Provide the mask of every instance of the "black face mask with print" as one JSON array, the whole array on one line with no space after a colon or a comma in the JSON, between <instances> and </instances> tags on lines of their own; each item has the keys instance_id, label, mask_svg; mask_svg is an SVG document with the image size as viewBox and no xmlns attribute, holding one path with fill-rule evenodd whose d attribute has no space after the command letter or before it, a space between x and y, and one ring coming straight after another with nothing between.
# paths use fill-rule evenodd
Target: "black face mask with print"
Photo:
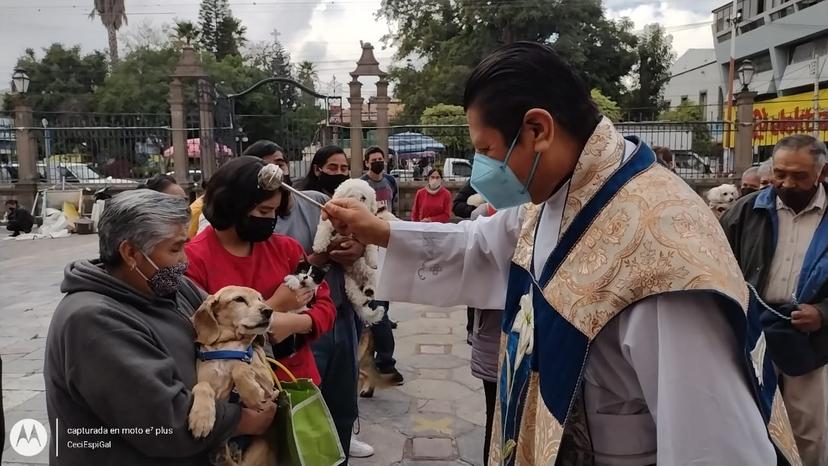
<instances>
[{"instance_id":1,"label":"black face mask with print","mask_svg":"<svg viewBox=\"0 0 828 466\"><path fill-rule=\"evenodd\" d=\"M322 190L327 194L333 194L337 187L345 181L349 179L348 175L342 174L331 175L324 172L319 173L319 185Z\"/></svg>"}]
</instances>

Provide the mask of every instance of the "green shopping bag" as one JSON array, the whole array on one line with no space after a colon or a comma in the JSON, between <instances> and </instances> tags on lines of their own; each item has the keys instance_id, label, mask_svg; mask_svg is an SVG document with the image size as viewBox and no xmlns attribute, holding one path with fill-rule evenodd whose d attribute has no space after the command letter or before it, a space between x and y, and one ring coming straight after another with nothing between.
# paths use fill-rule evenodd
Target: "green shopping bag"
<instances>
[{"instance_id":1,"label":"green shopping bag","mask_svg":"<svg viewBox=\"0 0 828 466\"><path fill-rule=\"evenodd\" d=\"M274 374L274 379L280 391L277 401L276 423L278 430L277 456L279 466L335 466L345 462L345 455L329 410L317 386L310 379L296 379L290 371L276 360L268 358L269 362L283 370L291 380L290 382L279 381Z\"/></svg>"}]
</instances>

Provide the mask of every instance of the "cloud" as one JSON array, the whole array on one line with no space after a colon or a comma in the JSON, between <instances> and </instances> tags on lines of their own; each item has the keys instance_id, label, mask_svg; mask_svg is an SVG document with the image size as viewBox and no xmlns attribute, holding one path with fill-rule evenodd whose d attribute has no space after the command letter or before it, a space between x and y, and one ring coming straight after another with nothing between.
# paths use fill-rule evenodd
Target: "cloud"
<instances>
[{"instance_id":1,"label":"cloud","mask_svg":"<svg viewBox=\"0 0 828 466\"><path fill-rule=\"evenodd\" d=\"M678 56L682 55L688 48L713 48L713 36L711 28L712 10L723 4L725 0L698 0L694 2L677 1L653 3L648 1L634 0L608 0L606 4L608 16L613 18L628 17L633 21L636 30L642 30L645 25L658 22L664 26L669 34L673 36L673 48Z\"/></svg>"}]
</instances>

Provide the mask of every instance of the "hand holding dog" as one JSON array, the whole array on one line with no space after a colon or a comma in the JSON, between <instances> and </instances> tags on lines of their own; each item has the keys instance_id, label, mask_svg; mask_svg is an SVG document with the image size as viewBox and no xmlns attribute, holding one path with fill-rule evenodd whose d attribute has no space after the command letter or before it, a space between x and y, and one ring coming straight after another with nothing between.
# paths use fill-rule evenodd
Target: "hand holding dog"
<instances>
[{"instance_id":1,"label":"hand holding dog","mask_svg":"<svg viewBox=\"0 0 828 466\"><path fill-rule=\"evenodd\" d=\"M283 282L273 295L267 302L276 312L285 312L289 310L303 308L313 297L313 290L306 288L301 288L297 290L292 290Z\"/></svg>"},{"instance_id":2,"label":"hand holding dog","mask_svg":"<svg viewBox=\"0 0 828 466\"><path fill-rule=\"evenodd\" d=\"M276 411L276 405L273 401L268 401L263 410L259 411L248 408L242 408L239 423L236 429L236 435L263 435L272 424Z\"/></svg>"},{"instance_id":3,"label":"hand holding dog","mask_svg":"<svg viewBox=\"0 0 828 466\"><path fill-rule=\"evenodd\" d=\"M812 305L806 304L800 304L797 310L796 310L791 313L791 324L798 330L806 333L815 332L821 329L823 324L821 314L817 308Z\"/></svg>"},{"instance_id":4,"label":"hand holding dog","mask_svg":"<svg viewBox=\"0 0 828 466\"><path fill-rule=\"evenodd\" d=\"M390 236L390 227L388 222L380 219L370 212L366 206L358 200L350 198L335 198L326 204L322 214L323 220L330 220L337 231L344 236L352 236L364 244L373 244L383 247L387 247Z\"/></svg>"},{"instance_id":5,"label":"hand holding dog","mask_svg":"<svg viewBox=\"0 0 828 466\"><path fill-rule=\"evenodd\" d=\"M354 264L358 259L362 257L366 247L358 241L345 237L337 237L332 242L328 249L328 254L330 259L346 267Z\"/></svg>"}]
</instances>

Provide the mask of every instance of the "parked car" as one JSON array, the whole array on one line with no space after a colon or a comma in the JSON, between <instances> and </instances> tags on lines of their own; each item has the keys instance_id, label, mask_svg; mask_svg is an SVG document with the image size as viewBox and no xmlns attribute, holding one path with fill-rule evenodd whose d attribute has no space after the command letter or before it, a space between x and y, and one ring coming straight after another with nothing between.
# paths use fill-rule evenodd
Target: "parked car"
<instances>
[{"instance_id":1,"label":"parked car","mask_svg":"<svg viewBox=\"0 0 828 466\"><path fill-rule=\"evenodd\" d=\"M471 176L472 165L469 160L461 158L448 158L444 160L442 169L443 173L443 179L447 181L467 181ZM415 176L417 169L395 169L390 171L391 175L403 181L409 181L418 179L419 177Z\"/></svg>"},{"instance_id":2,"label":"parked car","mask_svg":"<svg viewBox=\"0 0 828 466\"><path fill-rule=\"evenodd\" d=\"M137 181L126 179L105 177L94 170L88 165L83 163L75 163L57 162L59 163L38 164L39 171L45 174L45 178L48 183L59 185L68 184L75 185L90 186L113 185L117 184L126 185L138 185Z\"/></svg>"},{"instance_id":3,"label":"parked car","mask_svg":"<svg viewBox=\"0 0 828 466\"><path fill-rule=\"evenodd\" d=\"M691 151L674 151L673 154L676 173L682 177L692 179L707 178L715 176L709 165L705 162L701 156Z\"/></svg>"}]
</instances>

